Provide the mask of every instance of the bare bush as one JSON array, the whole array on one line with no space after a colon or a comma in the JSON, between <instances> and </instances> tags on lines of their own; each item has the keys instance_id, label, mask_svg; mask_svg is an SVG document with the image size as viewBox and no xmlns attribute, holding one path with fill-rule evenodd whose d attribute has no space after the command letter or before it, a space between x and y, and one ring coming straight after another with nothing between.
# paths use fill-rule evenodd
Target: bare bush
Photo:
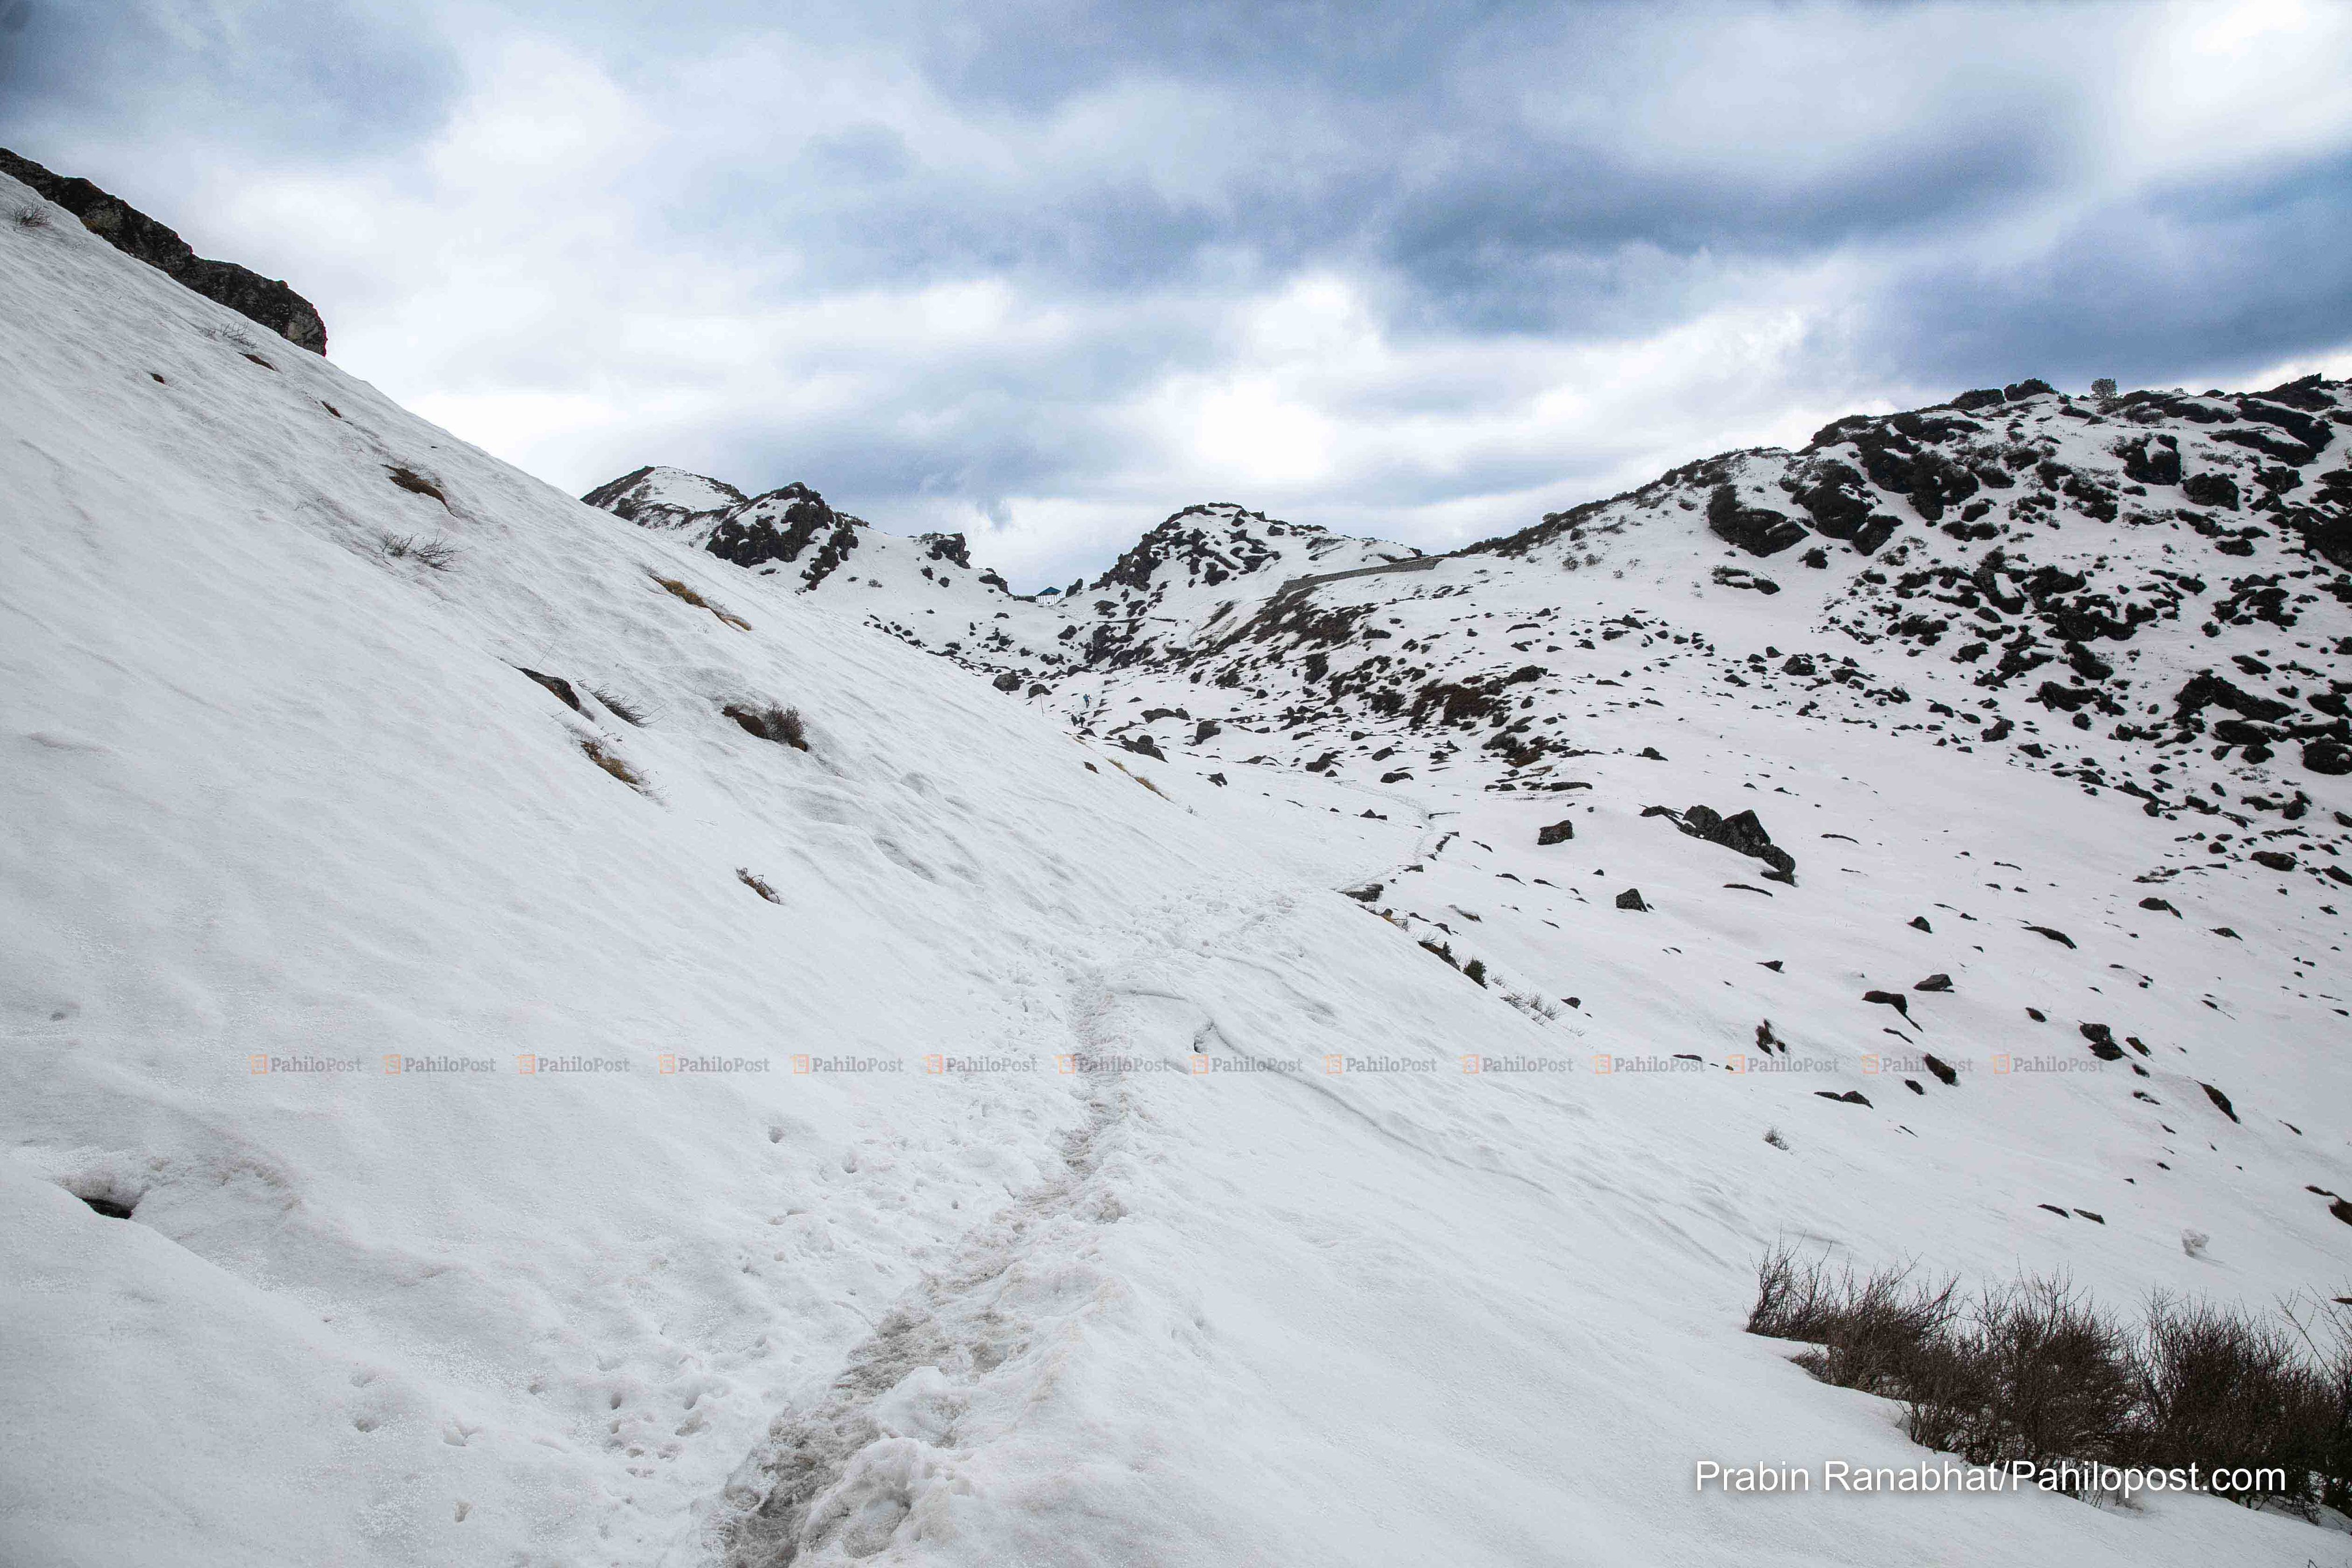
<instances>
[{"instance_id":1,"label":"bare bush","mask_svg":"<svg viewBox=\"0 0 2352 1568\"><path fill-rule=\"evenodd\" d=\"M2307 1512L2321 1490L2312 1480L2331 1471L2342 1486L2346 1372L2339 1341L2333 1356L2311 1357L2288 1322L2257 1320L2207 1301L2184 1301L2158 1295L2150 1302L2136 1371L2143 1420L2134 1460L2147 1465L2284 1469L2291 1480L2287 1495L2278 1500ZM2224 1490L2233 1500L2251 1501L2250 1496Z\"/></svg>"},{"instance_id":2,"label":"bare bush","mask_svg":"<svg viewBox=\"0 0 2352 1568\"><path fill-rule=\"evenodd\" d=\"M722 707L722 713L748 732L761 738L804 751L808 750L804 724L797 708L788 708L771 704L757 706L729 704Z\"/></svg>"},{"instance_id":3,"label":"bare bush","mask_svg":"<svg viewBox=\"0 0 2352 1568\"><path fill-rule=\"evenodd\" d=\"M410 559L433 570L445 571L451 570L460 558L461 552L454 544L444 538L420 540L415 536L398 536L387 533L381 538L386 557L396 559Z\"/></svg>"},{"instance_id":4,"label":"bare bush","mask_svg":"<svg viewBox=\"0 0 2352 1568\"><path fill-rule=\"evenodd\" d=\"M1975 1301L1965 1323L1930 1339L1914 1363L1896 1370L1894 1380L1906 1403L1906 1429L1914 1439L1984 1465L2064 1458L2114 1458L2130 1448L2135 1391L2134 1343L2128 1332L2088 1301L2063 1278L2026 1278L1990 1289Z\"/></svg>"},{"instance_id":5,"label":"bare bush","mask_svg":"<svg viewBox=\"0 0 2352 1568\"><path fill-rule=\"evenodd\" d=\"M2241 1504L2281 1506L2307 1517L2352 1501L2352 1319L2332 1308L2320 1324L2208 1301L2154 1297L2137 1324L2116 1317L2061 1276L2024 1276L1963 1296L1953 1281L1916 1281L1913 1264L1858 1275L1782 1244L1761 1259L1748 1331L1814 1346L1794 1359L1822 1380L1903 1401L1906 1433L1916 1442L1979 1464L2111 1465L2284 1479L2252 1490L2214 1489Z\"/></svg>"},{"instance_id":6,"label":"bare bush","mask_svg":"<svg viewBox=\"0 0 2352 1568\"><path fill-rule=\"evenodd\" d=\"M10 220L14 226L21 230L34 230L47 228L50 221L45 209L36 205L25 205L17 208L12 213Z\"/></svg>"},{"instance_id":7,"label":"bare bush","mask_svg":"<svg viewBox=\"0 0 2352 1568\"><path fill-rule=\"evenodd\" d=\"M767 882L746 868L740 867L735 871L739 880L765 900L772 904L782 904L781 898Z\"/></svg>"}]
</instances>

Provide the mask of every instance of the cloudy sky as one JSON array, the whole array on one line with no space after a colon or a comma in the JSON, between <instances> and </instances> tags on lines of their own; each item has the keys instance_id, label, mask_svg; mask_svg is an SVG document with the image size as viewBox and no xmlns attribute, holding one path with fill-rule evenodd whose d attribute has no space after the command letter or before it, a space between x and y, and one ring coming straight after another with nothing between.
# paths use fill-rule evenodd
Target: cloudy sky
<instances>
[{"instance_id":1,"label":"cloudy sky","mask_svg":"<svg viewBox=\"0 0 2352 1568\"><path fill-rule=\"evenodd\" d=\"M2313 369L2352 374L2352 5L1439 5L1038 0L683 5L234 0L0 0L0 144L115 190L213 254L288 278L323 309L336 361L467 438L574 492L647 461L688 466L757 489L800 478L887 528L966 528L979 556L1033 585L1091 568L1178 506L1223 499L1348 530L1441 547L1504 530L1725 447L1801 440L1826 419L2039 374L2061 385L2242 385Z\"/></svg>"}]
</instances>

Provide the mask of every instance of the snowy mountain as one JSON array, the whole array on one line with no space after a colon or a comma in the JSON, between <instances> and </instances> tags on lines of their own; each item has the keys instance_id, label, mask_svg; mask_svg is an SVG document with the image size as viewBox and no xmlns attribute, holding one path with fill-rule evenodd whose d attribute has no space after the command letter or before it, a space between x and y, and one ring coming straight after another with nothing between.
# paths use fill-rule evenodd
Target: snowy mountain
<instances>
[{"instance_id":1,"label":"snowy mountain","mask_svg":"<svg viewBox=\"0 0 2352 1568\"><path fill-rule=\"evenodd\" d=\"M1439 561L1223 507L1177 514L1078 594L1024 599L968 563L961 540L888 536L795 486L758 497L649 469L590 507L511 469L64 221L0 230L0 1555L13 1564L1808 1563L2307 1563L2341 1536L2201 1496L2110 1510L2046 1494L1756 1497L1693 1493L1695 1460L1918 1462L1884 1401L1818 1383L1742 1328L1759 1253L1779 1239L1969 1272L2060 1268L2106 1295L2344 1293L2352 1113L2334 853L2352 796L2325 748L2345 607L2323 572L2343 389L2307 387L2323 445L2224 402L2234 423L2019 396L1974 433L1743 455ZM1966 438L2042 452L1975 517L1947 471ZM2116 444L2170 434L2185 478L2116 478ZM1778 480L1818 491L1837 461L1860 476L1824 527ZM2186 494L2241 451L2239 511ZM2314 444L2303 465L2219 435ZM2107 536L2076 517L2112 481Z\"/></svg>"}]
</instances>

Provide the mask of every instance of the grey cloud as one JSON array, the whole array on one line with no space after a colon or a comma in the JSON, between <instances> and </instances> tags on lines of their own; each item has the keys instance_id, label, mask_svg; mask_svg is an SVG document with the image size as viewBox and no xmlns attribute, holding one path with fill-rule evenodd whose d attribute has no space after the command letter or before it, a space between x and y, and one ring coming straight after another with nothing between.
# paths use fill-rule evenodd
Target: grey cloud
<instances>
[{"instance_id":1,"label":"grey cloud","mask_svg":"<svg viewBox=\"0 0 2352 1568\"><path fill-rule=\"evenodd\" d=\"M89 5L63 0L16 0L25 22L0 57L0 132L39 147L70 168L73 147L146 144L163 156L189 141L221 143L274 157L333 163L404 145L439 122L457 83L453 48L427 26L362 0L132 0L130 4Z\"/></svg>"}]
</instances>

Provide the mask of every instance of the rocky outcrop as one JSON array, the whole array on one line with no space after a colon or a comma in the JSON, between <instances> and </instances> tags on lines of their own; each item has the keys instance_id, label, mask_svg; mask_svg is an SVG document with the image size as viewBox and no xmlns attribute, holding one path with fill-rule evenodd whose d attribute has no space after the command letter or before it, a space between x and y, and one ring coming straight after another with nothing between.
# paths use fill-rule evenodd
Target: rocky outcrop
<instances>
[{"instance_id":1,"label":"rocky outcrop","mask_svg":"<svg viewBox=\"0 0 2352 1568\"><path fill-rule=\"evenodd\" d=\"M130 256L167 274L184 286L245 316L297 346L322 355L327 350L328 334L319 311L282 280L271 281L237 264L199 257L175 232L83 178L61 176L5 149L0 149L0 170L74 214L88 230Z\"/></svg>"}]
</instances>

